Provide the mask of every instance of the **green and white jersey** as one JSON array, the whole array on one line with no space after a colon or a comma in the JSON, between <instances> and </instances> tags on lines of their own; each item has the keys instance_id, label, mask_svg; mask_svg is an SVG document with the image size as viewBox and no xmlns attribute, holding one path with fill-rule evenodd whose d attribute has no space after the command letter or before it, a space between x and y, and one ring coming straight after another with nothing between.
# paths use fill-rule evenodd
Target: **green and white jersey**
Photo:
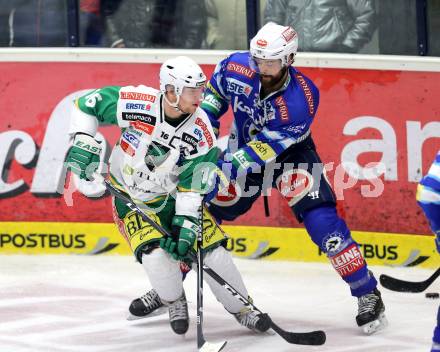
<instances>
[{"instance_id":1,"label":"green and white jersey","mask_svg":"<svg viewBox=\"0 0 440 352\"><path fill-rule=\"evenodd\" d=\"M141 85L136 87L132 86L122 87L111 86L98 89L76 100L76 106L82 112L73 117L88 119L93 116L102 124L115 124L121 128L121 135L118 142L113 149L110 159L110 174L114 181L128 193L133 199L144 202L154 202L176 191L184 191L195 192L202 194L206 192L206 182L210 171L214 170L218 154L218 150L215 136L207 115L202 109L198 108L195 113L184 117L180 120L167 122L164 113L164 98L161 92L153 88Z\"/></svg>"}]
</instances>

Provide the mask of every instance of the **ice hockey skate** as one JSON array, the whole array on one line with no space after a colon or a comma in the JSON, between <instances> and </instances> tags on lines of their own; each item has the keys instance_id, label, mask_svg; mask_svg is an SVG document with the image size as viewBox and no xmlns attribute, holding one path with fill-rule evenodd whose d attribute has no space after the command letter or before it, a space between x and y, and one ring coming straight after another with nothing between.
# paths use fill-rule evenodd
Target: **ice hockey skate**
<instances>
[{"instance_id":1,"label":"ice hockey skate","mask_svg":"<svg viewBox=\"0 0 440 352\"><path fill-rule=\"evenodd\" d=\"M172 330L177 334L181 335L187 333L189 325L189 321L188 308L185 294L184 292L180 298L173 302L163 302L166 307L167 305L169 312L169 319Z\"/></svg>"},{"instance_id":2,"label":"ice hockey skate","mask_svg":"<svg viewBox=\"0 0 440 352\"><path fill-rule=\"evenodd\" d=\"M133 300L129 307L129 314L126 320L135 320L144 318L148 318L164 314L168 311L167 307L163 304L155 290L152 289L139 298Z\"/></svg>"},{"instance_id":3,"label":"ice hockey skate","mask_svg":"<svg viewBox=\"0 0 440 352\"><path fill-rule=\"evenodd\" d=\"M363 331L365 333L369 335L374 333L385 328L388 324L387 320L384 313L385 307L381 297L381 294L377 288L370 293L364 295L358 298L358 314L356 317L356 321L358 325Z\"/></svg>"},{"instance_id":4,"label":"ice hockey skate","mask_svg":"<svg viewBox=\"0 0 440 352\"><path fill-rule=\"evenodd\" d=\"M242 325L246 327L255 332L259 333L266 332L270 327L270 320L267 315L268 314L261 313L250 308L246 307L239 312L233 314L236 320Z\"/></svg>"}]
</instances>

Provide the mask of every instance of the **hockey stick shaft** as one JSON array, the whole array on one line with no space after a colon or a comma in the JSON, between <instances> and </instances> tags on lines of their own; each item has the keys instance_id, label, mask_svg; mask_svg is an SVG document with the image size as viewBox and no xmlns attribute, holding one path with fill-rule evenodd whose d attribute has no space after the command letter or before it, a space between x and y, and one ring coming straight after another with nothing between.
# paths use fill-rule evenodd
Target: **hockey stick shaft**
<instances>
[{"instance_id":1,"label":"hockey stick shaft","mask_svg":"<svg viewBox=\"0 0 440 352\"><path fill-rule=\"evenodd\" d=\"M203 266L203 257L200 250L202 245L202 230L199 229L197 236L197 250L198 248L197 261L198 265L197 272L197 338L198 348L200 349L205 343L203 332L203 270L201 269ZM202 222L199 223L203 225L203 220L202 215L199 216L202 218ZM203 207L200 211L201 214L203 213Z\"/></svg>"},{"instance_id":2,"label":"hockey stick shaft","mask_svg":"<svg viewBox=\"0 0 440 352\"><path fill-rule=\"evenodd\" d=\"M383 274L380 277L380 282L382 286L390 290L400 292L418 293L426 290L440 275L440 268L438 268L429 278L423 281L417 282L403 280L396 278Z\"/></svg>"},{"instance_id":3,"label":"hockey stick shaft","mask_svg":"<svg viewBox=\"0 0 440 352\"><path fill-rule=\"evenodd\" d=\"M197 340L198 348L200 352L218 352L222 350L226 345L227 341L219 343L211 343L206 341L204 337L203 330L203 259L203 255L201 250L203 242L203 203L202 203L199 214L199 224L200 222L199 230L197 236L197 303Z\"/></svg>"},{"instance_id":4,"label":"hockey stick shaft","mask_svg":"<svg viewBox=\"0 0 440 352\"><path fill-rule=\"evenodd\" d=\"M293 344L310 345L321 345L325 343L326 337L325 332L320 330L316 331L302 333L290 332L284 330L272 321L268 315L271 322L271 328L286 341ZM109 192L121 200L123 200L130 209L136 211L141 216L144 221L148 223L160 233L164 236L168 237L170 236L165 229L154 221L138 207L128 195L117 189L107 180L103 180L104 183ZM219 284L223 287L246 306L249 306L261 313L261 311L251 302L219 275L212 269L202 262L203 263L199 263L198 270L203 270ZM199 262L199 258L192 254L191 259L196 262ZM199 250L199 256L200 258L203 252Z\"/></svg>"}]
</instances>

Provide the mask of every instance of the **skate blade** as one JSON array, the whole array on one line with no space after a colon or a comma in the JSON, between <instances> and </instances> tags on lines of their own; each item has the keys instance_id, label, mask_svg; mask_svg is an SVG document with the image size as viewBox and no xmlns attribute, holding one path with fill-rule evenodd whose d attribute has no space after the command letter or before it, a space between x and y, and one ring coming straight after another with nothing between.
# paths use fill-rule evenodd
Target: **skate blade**
<instances>
[{"instance_id":1,"label":"skate blade","mask_svg":"<svg viewBox=\"0 0 440 352\"><path fill-rule=\"evenodd\" d=\"M227 342L226 341L219 343L212 343L205 341L203 345L197 350L200 352L218 352L222 350L225 346Z\"/></svg>"},{"instance_id":2,"label":"skate blade","mask_svg":"<svg viewBox=\"0 0 440 352\"><path fill-rule=\"evenodd\" d=\"M364 333L368 335L370 335L384 329L388 325L388 321L384 313L381 313L377 319L366 324L362 326L361 327Z\"/></svg>"},{"instance_id":3,"label":"skate blade","mask_svg":"<svg viewBox=\"0 0 440 352\"><path fill-rule=\"evenodd\" d=\"M126 319L129 321L131 321L143 319L150 318L165 314L168 310L168 307L164 306L162 306L155 310L151 313L147 315L143 316L137 316L130 313L129 314Z\"/></svg>"}]
</instances>

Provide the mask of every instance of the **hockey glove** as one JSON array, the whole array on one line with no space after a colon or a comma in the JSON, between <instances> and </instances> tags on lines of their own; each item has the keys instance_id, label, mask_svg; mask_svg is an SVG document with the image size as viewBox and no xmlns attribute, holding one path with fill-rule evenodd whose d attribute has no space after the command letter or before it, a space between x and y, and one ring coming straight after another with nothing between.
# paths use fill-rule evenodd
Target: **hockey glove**
<instances>
[{"instance_id":1,"label":"hockey glove","mask_svg":"<svg viewBox=\"0 0 440 352\"><path fill-rule=\"evenodd\" d=\"M101 149L100 143L91 136L87 134L77 133L74 138L73 144L67 156L67 166L73 173L77 174L80 178L89 180L91 175L95 172L99 164Z\"/></svg>"},{"instance_id":2,"label":"hockey glove","mask_svg":"<svg viewBox=\"0 0 440 352\"><path fill-rule=\"evenodd\" d=\"M199 222L196 218L189 216L179 215L175 215L172 220L172 225L173 233L178 234L177 242L170 238L163 238L160 242L160 247L172 255L173 258L177 260L181 260L185 258L188 253L194 245L197 236L197 232L199 229Z\"/></svg>"},{"instance_id":3,"label":"hockey glove","mask_svg":"<svg viewBox=\"0 0 440 352\"><path fill-rule=\"evenodd\" d=\"M196 218L189 216L175 215L172 221L172 226L179 228L179 236L177 246L177 252L180 257L185 257L194 245L199 229L199 222Z\"/></svg>"},{"instance_id":4,"label":"hockey glove","mask_svg":"<svg viewBox=\"0 0 440 352\"><path fill-rule=\"evenodd\" d=\"M176 260L180 260L176 252L177 242L175 241L170 237L164 237L160 240L159 244L162 249L168 253Z\"/></svg>"}]
</instances>

